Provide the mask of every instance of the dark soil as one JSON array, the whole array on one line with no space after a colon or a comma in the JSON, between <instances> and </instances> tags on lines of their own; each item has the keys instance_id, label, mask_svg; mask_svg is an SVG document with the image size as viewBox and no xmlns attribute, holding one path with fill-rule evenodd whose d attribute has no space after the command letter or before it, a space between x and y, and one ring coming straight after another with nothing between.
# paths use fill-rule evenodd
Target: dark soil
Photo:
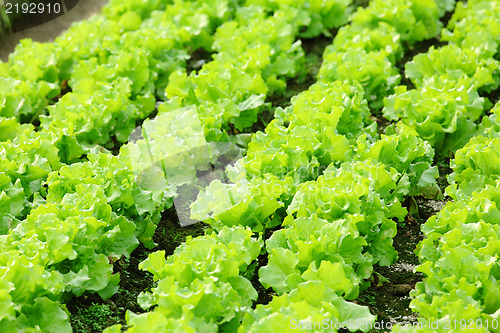
<instances>
[{"instance_id":1,"label":"dark soil","mask_svg":"<svg viewBox=\"0 0 500 333\"><path fill-rule=\"evenodd\" d=\"M188 236L196 237L198 236L202 236L210 231L209 225L201 222L184 227L180 226L175 207L173 207L162 214L162 219L157 228L154 236L153 241L159 245L149 252L154 252L160 250L164 250L167 256L173 254L175 249L184 242Z\"/></svg>"},{"instance_id":2,"label":"dark soil","mask_svg":"<svg viewBox=\"0 0 500 333\"><path fill-rule=\"evenodd\" d=\"M394 246L399 255L397 262L388 267L375 266L371 286L367 289L357 298L355 302L369 307L372 314L377 316L377 323L391 323L394 327L398 322L402 326L417 322L418 315L412 312L409 306L411 299L409 295L410 291L414 288L416 283L422 280L424 276L420 272L414 273L414 269L419 265L419 261L414 252L417 244L423 239L423 235L420 230L420 226L431 216L437 213L444 205L446 201L429 200L418 197L414 199L418 206L419 217L415 217L410 214L408 214L404 222L398 225L398 231L394 241ZM382 329L374 329L370 332L387 332L387 330Z\"/></svg>"},{"instance_id":3,"label":"dark soil","mask_svg":"<svg viewBox=\"0 0 500 333\"><path fill-rule=\"evenodd\" d=\"M212 53L201 48L190 52L189 51L190 57L187 61L186 68L186 72L190 74L193 70L196 73L202 68L205 63L212 61Z\"/></svg>"},{"instance_id":4,"label":"dark soil","mask_svg":"<svg viewBox=\"0 0 500 333\"><path fill-rule=\"evenodd\" d=\"M438 186L440 187L442 193L444 194L446 187L450 185L449 184L447 179L448 175L452 173L453 170L450 167L450 160L451 159L447 158L447 162L442 163L438 163L437 165L439 172L439 176L437 179Z\"/></svg>"},{"instance_id":5,"label":"dark soil","mask_svg":"<svg viewBox=\"0 0 500 333\"><path fill-rule=\"evenodd\" d=\"M258 304L267 304L271 302L273 297L277 295L271 288L267 289L260 283L258 274L257 273L260 268L266 266L268 262L268 254L263 254L258 257L256 262L256 266L253 272L252 271L253 275L250 279L251 282L258 294L258 298L253 305L254 309Z\"/></svg>"},{"instance_id":6,"label":"dark soil","mask_svg":"<svg viewBox=\"0 0 500 333\"><path fill-rule=\"evenodd\" d=\"M486 102L487 104L489 103L492 107L500 101L500 89L496 89L489 92L484 91L480 91L479 94L480 96L485 98L487 100ZM488 115L489 113L490 112L485 113Z\"/></svg>"},{"instance_id":7,"label":"dark soil","mask_svg":"<svg viewBox=\"0 0 500 333\"><path fill-rule=\"evenodd\" d=\"M140 292L148 290L154 285L152 275L147 272L139 270L138 265L140 262L147 258L149 251L141 245L132 254L131 258L123 258L115 263L114 268L115 273L120 273L120 287L115 295L106 300L102 300L98 294L86 294L80 297L74 298L66 303L68 309L71 314L70 320L74 333L101 332L105 328L117 324L125 325L125 313L128 310L138 313L144 312L137 302L137 297Z\"/></svg>"}]
</instances>

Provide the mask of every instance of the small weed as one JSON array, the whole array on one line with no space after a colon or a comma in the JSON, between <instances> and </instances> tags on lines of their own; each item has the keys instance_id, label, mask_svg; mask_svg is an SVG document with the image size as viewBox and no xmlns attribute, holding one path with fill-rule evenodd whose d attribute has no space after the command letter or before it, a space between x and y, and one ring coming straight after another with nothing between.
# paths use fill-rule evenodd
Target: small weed
<instances>
[{"instance_id":1,"label":"small weed","mask_svg":"<svg viewBox=\"0 0 500 333\"><path fill-rule=\"evenodd\" d=\"M367 293L366 293L362 295L358 298L358 301L364 304L368 304L373 306L377 303L376 302L375 296Z\"/></svg>"},{"instance_id":2,"label":"small weed","mask_svg":"<svg viewBox=\"0 0 500 333\"><path fill-rule=\"evenodd\" d=\"M77 313L71 317L72 325L74 333L101 332L107 327L119 322L120 320L118 316L112 311L108 305L104 304L97 304L93 303L90 307L86 308L82 308L78 309Z\"/></svg>"}]
</instances>

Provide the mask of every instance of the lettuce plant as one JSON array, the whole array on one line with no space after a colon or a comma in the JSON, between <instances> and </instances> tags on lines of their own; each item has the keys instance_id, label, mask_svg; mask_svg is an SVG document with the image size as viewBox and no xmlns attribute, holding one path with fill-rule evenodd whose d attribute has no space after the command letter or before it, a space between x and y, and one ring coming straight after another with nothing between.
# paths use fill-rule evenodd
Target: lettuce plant
<instances>
[{"instance_id":1,"label":"lettuce plant","mask_svg":"<svg viewBox=\"0 0 500 333\"><path fill-rule=\"evenodd\" d=\"M498 87L500 83L499 79L500 69L500 62L490 57L483 57L472 49L462 48L453 43L436 49L432 45L428 52L419 54L414 57L412 61L406 63L405 68L406 75L418 89L426 87L425 81L431 79L435 76L439 76L442 80L453 81L458 81L465 76L472 78L470 85L475 87L476 89L490 91Z\"/></svg>"},{"instance_id":2,"label":"lettuce plant","mask_svg":"<svg viewBox=\"0 0 500 333\"><path fill-rule=\"evenodd\" d=\"M484 98L479 96L476 88L468 77L463 77L457 80L443 80L435 76L428 79L422 88L408 90L406 86L400 86L395 89L395 94L385 98L383 113L385 117L391 120L399 120L415 129L420 136L427 141L439 152L454 151L462 147L474 135L475 121L479 119L483 112Z\"/></svg>"},{"instance_id":3,"label":"lettuce plant","mask_svg":"<svg viewBox=\"0 0 500 333\"><path fill-rule=\"evenodd\" d=\"M130 327L128 332L137 332L145 327L159 327L177 332L195 332L201 330L205 332L217 332L219 327L232 330L238 327L241 318L251 307L252 303L257 297L257 293L248 279L242 276L260 253L263 243L260 238L255 238L250 230L242 227L229 228L225 227L219 233L195 238L188 237L185 243L178 247L173 255L165 259L165 251L158 251L150 255L139 267L152 273L158 285L150 292L142 293L139 297L139 302L144 309L154 306L152 311L138 315L128 312L126 321ZM104 332L119 332L120 324Z\"/></svg>"}]
</instances>

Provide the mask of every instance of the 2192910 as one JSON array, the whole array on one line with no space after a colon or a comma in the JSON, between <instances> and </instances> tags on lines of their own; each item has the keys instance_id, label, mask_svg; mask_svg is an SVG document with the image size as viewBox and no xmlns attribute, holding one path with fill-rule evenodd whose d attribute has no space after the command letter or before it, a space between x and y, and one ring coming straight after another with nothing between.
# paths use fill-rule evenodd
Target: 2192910
<instances>
[{"instance_id":1,"label":"2192910","mask_svg":"<svg viewBox=\"0 0 500 333\"><path fill-rule=\"evenodd\" d=\"M58 17L63 15L75 7L79 2L79 0L4 0L4 5L1 9L4 14L6 14L9 24L11 33L14 33L41 25Z\"/></svg>"},{"instance_id":2,"label":"2192910","mask_svg":"<svg viewBox=\"0 0 500 333\"><path fill-rule=\"evenodd\" d=\"M444 324L443 329L451 329L455 330L459 329L466 330L475 330L483 328L490 329L498 329L499 325L499 321L496 319L484 319L486 320L478 319L477 320L471 319L463 319L459 320L455 319L451 320L452 319L443 319L442 322Z\"/></svg>"},{"instance_id":3,"label":"2192910","mask_svg":"<svg viewBox=\"0 0 500 333\"><path fill-rule=\"evenodd\" d=\"M59 2L51 3L34 3L36 2L28 3L25 2L20 4L18 3L12 4L14 3L6 3L5 8L6 6L6 14L43 14L45 13L50 14L58 14L62 12L63 8Z\"/></svg>"}]
</instances>

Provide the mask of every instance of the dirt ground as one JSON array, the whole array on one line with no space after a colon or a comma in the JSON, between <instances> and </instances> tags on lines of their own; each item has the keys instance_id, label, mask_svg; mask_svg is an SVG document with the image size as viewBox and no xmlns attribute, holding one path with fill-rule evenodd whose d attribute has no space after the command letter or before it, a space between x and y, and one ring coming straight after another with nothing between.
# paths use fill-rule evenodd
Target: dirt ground
<instances>
[{"instance_id":1,"label":"dirt ground","mask_svg":"<svg viewBox=\"0 0 500 333\"><path fill-rule=\"evenodd\" d=\"M80 0L78 4L71 10L67 13L53 20L36 27L5 36L0 36L0 60L5 61L8 59L8 55L13 51L19 40L26 38L32 38L33 40L42 42L51 41L65 30L71 26L71 22L83 20L89 17L93 14L99 11L101 7L107 3L107 0Z\"/></svg>"}]
</instances>

